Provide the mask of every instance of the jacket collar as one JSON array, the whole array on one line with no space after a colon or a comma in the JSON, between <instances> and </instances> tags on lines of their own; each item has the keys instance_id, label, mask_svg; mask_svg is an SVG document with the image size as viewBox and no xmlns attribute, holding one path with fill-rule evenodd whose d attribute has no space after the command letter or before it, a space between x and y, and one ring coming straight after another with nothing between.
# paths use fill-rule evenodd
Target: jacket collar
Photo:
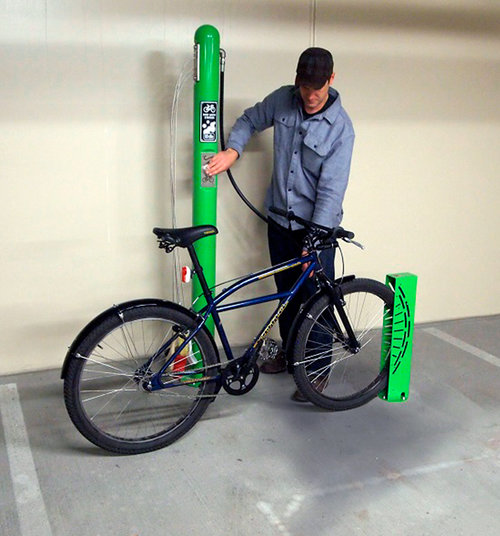
<instances>
[{"instance_id":1,"label":"jacket collar","mask_svg":"<svg viewBox=\"0 0 500 536\"><path fill-rule=\"evenodd\" d=\"M314 121L318 121L324 119L326 119L330 124L334 123L340 111L341 107L341 102L340 95L338 91L331 87L329 89L329 94L334 97L334 101L330 107L325 111L321 113L315 115L308 119ZM295 93L297 104L302 114L302 100L300 96L299 88L296 88Z\"/></svg>"}]
</instances>

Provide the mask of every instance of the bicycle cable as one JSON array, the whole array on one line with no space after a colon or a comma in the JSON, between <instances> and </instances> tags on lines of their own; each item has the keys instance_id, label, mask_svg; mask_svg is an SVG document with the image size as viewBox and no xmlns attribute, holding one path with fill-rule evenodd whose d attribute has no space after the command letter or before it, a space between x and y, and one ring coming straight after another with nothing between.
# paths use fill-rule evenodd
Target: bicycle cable
<instances>
[{"instance_id":1,"label":"bicycle cable","mask_svg":"<svg viewBox=\"0 0 500 536\"><path fill-rule=\"evenodd\" d=\"M345 266L344 255L341 247L339 243L337 246L337 247L340 253L342 265L342 271L340 279L339 284L342 284L344 278L345 272Z\"/></svg>"}]
</instances>

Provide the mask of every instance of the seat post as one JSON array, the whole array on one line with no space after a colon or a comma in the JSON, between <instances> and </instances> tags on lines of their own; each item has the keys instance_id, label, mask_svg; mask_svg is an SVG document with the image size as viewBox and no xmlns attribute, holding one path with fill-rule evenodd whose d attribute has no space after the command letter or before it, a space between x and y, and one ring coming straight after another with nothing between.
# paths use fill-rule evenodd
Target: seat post
<instances>
[{"instance_id":1,"label":"seat post","mask_svg":"<svg viewBox=\"0 0 500 536\"><path fill-rule=\"evenodd\" d=\"M200 263L193 244L187 245L187 249L193 264L195 273L198 277L204 295L208 303L212 303L212 295L203 272L203 269Z\"/></svg>"}]
</instances>

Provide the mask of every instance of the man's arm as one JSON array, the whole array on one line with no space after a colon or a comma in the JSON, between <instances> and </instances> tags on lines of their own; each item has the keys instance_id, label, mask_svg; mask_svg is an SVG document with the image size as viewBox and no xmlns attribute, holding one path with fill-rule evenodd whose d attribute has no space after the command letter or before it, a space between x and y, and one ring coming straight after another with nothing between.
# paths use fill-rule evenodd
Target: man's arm
<instances>
[{"instance_id":1,"label":"man's arm","mask_svg":"<svg viewBox=\"0 0 500 536\"><path fill-rule=\"evenodd\" d=\"M272 126L274 122L274 116L276 105L279 100L279 89L267 96L264 100L245 110L242 116L239 117L231 130L227 145L227 149L216 154L211 160L207 166L206 170L209 175L216 175L225 171L230 168L242 153L251 136L256 132L260 132Z\"/></svg>"},{"instance_id":2,"label":"man's arm","mask_svg":"<svg viewBox=\"0 0 500 536\"><path fill-rule=\"evenodd\" d=\"M315 206L312 220L316 223L330 228L339 226L342 218L342 205L348 182L354 141L354 136L351 132L348 136L342 137L337 141L330 155L323 163L320 177L317 184L316 193Z\"/></svg>"}]
</instances>

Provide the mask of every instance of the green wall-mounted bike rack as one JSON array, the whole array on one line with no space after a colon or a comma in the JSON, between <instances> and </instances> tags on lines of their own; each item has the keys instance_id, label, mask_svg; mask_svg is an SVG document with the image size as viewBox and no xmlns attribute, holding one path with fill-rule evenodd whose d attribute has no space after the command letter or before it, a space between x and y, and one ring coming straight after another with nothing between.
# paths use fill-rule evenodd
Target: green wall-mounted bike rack
<instances>
[{"instance_id":1,"label":"green wall-mounted bike rack","mask_svg":"<svg viewBox=\"0 0 500 536\"><path fill-rule=\"evenodd\" d=\"M409 393L413 338L417 280L417 276L410 273L400 273L396 274L387 274L385 283L394 290L394 300L393 315L385 314L382 334L381 365L384 366L388 357L389 361L388 383L387 389L380 393L380 398L389 402L403 402L408 399Z\"/></svg>"}]
</instances>

